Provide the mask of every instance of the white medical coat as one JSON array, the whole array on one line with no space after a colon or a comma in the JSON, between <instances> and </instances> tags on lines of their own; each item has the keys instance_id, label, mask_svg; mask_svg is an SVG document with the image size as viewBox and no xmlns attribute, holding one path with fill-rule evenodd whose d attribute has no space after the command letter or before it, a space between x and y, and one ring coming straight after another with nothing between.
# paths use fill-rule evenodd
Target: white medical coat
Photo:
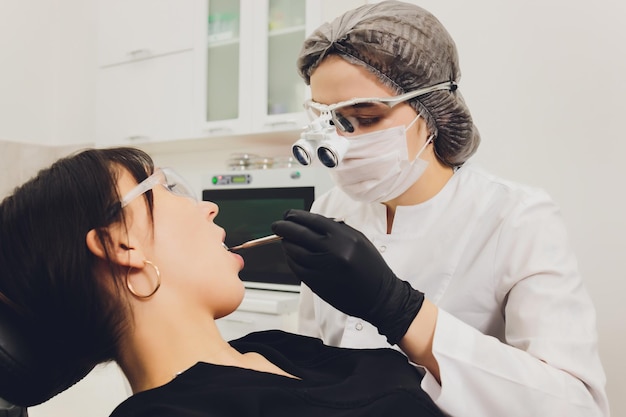
<instances>
[{"instance_id":1,"label":"white medical coat","mask_svg":"<svg viewBox=\"0 0 626 417\"><path fill-rule=\"evenodd\" d=\"M604 373L598 354L595 310L584 286L558 207L545 192L499 179L467 163L456 172L446 185L435 197L421 204L397 207L391 234L386 234L386 209L384 205L355 202L335 187L315 202L311 211L331 217L341 217L348 224L364 233L379 250L396 275L424 293L439 309L432 350L439 364L441 385L427 371L421 386L444 412L454 417L474 416L489 417L589 417L609 415ZM303 285L300 306L299 331L320 338L329 345L361 348L388 346L384 337L370 324L340 312L324 302Z\"/></svg>"}]
</instances>

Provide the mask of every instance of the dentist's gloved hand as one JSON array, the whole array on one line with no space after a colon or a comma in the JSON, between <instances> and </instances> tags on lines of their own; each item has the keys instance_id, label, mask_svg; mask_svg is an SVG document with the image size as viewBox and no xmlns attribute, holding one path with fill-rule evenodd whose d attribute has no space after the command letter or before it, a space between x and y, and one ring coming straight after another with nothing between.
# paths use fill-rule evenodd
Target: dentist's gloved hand
<instances>
[{"instance_id":1,"label":"dentist's gloved hand","mask_svg":"<svg viewBox=\"0 0 626 417\"><path fill-rule=\"evenodd\" d=\"M272 224L272 231L283 238L282 244L289 266L297 276L319 296L334 307L349 315L359 317L376 326L380 334L386 336L389 343L393 345L400 341L422 306L424 295L396 276L387 265L378 251L363 234L342 222L337 222L323 216L300 210L288 210L283 219Z\"/></svg>"}]
</instances>

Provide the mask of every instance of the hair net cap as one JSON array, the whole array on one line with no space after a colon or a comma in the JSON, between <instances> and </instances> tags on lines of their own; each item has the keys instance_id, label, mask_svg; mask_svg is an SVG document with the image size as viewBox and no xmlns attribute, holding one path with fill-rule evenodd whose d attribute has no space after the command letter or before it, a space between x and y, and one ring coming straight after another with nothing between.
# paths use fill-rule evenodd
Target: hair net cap
<instances>
[{"instance_id":1,"label":"hair net cap","mask_svg":"<svg viewBox=\"0 0 626 417\"><path fill-rule=\"evenodd\" d=\"M382 84L390 88L398 94L448 81L458 82L460 78L459 61L455 43L443 25L429 12L415 5L403 2L387 0L379 3L366 5L349 11L332 21L322 25L305 40L297 62L299 72L307 84L318 65L329 55L338 55L356 65L362 65L378 77ZM459 89L455 91L436 91L411 101L411 105L425 118L430 132L436 135L435 150L440 160L451 167L461 165L474 153L480 143L480 137Z\"/></svg>"}]
</instances>

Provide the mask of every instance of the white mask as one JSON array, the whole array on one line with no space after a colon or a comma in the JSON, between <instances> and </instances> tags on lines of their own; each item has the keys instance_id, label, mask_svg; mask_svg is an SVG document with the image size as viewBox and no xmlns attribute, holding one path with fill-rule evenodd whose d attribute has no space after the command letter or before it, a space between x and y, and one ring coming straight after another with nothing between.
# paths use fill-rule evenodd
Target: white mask
<instances>
[{"instance_id":1,"label":"white mask","mask_svg":"<svg viewBox=\"0 0 626 417\"><path fill-rule=\"evenodd\" d=\"M409 161L406 139L406 131L418 120L419 116L407 127L399 126L366 134L348 137L349 146L344 158L338 166L330 171L331 176L338 187L353 199L364 202L385 202L397 197L403 193L421 177L429 162L419 158L427 146L433 140L431 135L413 160Z\"/></svg>"}]
</instances>

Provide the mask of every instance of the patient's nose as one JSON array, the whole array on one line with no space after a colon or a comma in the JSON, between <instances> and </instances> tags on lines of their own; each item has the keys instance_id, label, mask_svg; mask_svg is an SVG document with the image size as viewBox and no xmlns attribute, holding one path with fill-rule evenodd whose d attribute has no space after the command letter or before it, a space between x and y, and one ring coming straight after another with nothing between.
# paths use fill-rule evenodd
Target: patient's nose
<instances>
[{"instance_id":1,"label":"patient's nose","mask_svg":"<svg viewBox=\"0 0 626 417\"><path fill-rule=\"evenodd\" d=\"M200 204L202 210L206 212L206 215L209 220L213 221L214 219L217 215L219 211L219 207L215 203L208 201L202 201Z\"/></svg>"}]
</instances>

